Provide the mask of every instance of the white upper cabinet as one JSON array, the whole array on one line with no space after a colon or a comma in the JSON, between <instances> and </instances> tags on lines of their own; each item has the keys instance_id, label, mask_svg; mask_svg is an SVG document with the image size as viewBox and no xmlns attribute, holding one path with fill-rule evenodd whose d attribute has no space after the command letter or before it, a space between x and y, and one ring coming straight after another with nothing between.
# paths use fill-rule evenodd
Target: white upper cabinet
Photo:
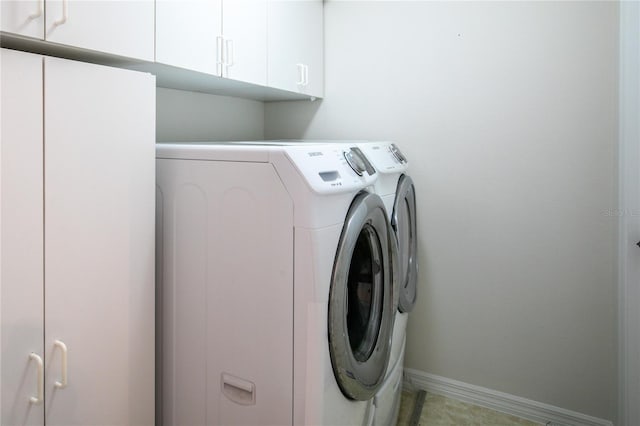
<instances>
[{"instance_id":1,"label":"white upper cabinet","mask_svg":"<svg viewBox=\"0 0 640 426\"><path fill-rule=\"evenodd\" d=\"M154 0L98 1L74 0L46 0L46 14L45 39L54 42L133 58L154 61Z\"/></svg>"},{"instance_id":2,"label":"white upper cabinet","mask_svg":"<svg viewBox=\"0 0 640 426\"><path fill-rule=\"evenodd\" d=\"M1 25L0 30L29 37L40 39L44 39L44 21L45 17L44 8L44 2L41 0L14 0L8 1L2 0L0 3L0 9Z\"/></svg>"},{"instance_id":3,"label":"white upper cabinet","mask_svg":"<svg viewBox=\"0 0 640 426\"><path fill-rule=\"evenodd\" d=\"M156 61L160 63L210 74L220 75L220 68L217 64L222 64L222 51L218 52L219 43L217 39L222 33L222 0L156 0Z\"/></svg>"},{"instance_id":4,"label":"white upper cabinet","mask_svg":"<svg viewBox=\"0 0 640 426\"><path fill-rule=\"evenodd\" d=\"M8 32L71 46L127 57L150 61L154 61L154 0L92 1L74 0L6 1L2 0L2 30Z\"/></svg>"},{"instance_id":5,"label":"white upper cabinet","mask_svg":"<svg viewBox=\"0 0 640 426\"><path fill-rule=\"evenodd\" d=\"M236 80L266 86L267 82L267 0L225 0L223 4L223 18L222 22L224 43L224 53L223 76Z\"/></svg>"},{"instance_id":6,"label":"white upper cabinet","mask_svg":"<svg viewBox=\"0 0 640 426\"><path fill-rule=\"evenodd\" d=\"M268 86L272 87L306 94L319 97L323 96L324 87L323 56L323 7L322 0L268 0Z\"/></svg>"},{"instance_id":7,"label":"white upper cabinet","mask_svg":"<svg viewBox=\"0 0 640 426\"><path fill-rule=\"evenodd\" d=\"M212 1L200 0L156 0L156 62L264 86L267 82L267 0L216 0Z\"/></svg>"},{"instance_id":8,"label":"white upper cabinet","mask_svg":"<svg viewBox=\"0 0 640 426\"><path fill-rule=\"evenodd\" d=\"M3 46L21 50L31 50L25 43L35 46L38 51L81 60L87 60L87 50L99 53L88 60L114 65L113 55L136 60L128 61L118 57L116 62L122 66L155 74L159 85L172 88L270 100L298 99L324 96L323 43L323 0L0 0L0 18Z\"/></svg>"}]
</instances>

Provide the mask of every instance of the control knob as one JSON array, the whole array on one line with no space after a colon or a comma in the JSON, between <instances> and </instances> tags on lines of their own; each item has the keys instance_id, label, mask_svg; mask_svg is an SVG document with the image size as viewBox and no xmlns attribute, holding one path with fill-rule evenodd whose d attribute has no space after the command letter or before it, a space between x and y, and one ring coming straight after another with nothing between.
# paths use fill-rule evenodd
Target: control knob
<instances>
[{"instance_id":1,"label":"control knob","mask_svg":"<svg viewBox=\"0 0 640 426\"><path fill-rule=\"evenodd\" d=\"M397 160L402 164L407 162L406 158L395 144L391 144L390 148L389 149L390 151Z\"/></svg>"},{"instance_id":2,"label":"control knob","mask_svg":"<svg viewBox=\"0 0 640 426\"><path fill-rule=\"evenodd\" d=\"M349 151L345 151L344 154L345 159L350 167L351 167L358 176L362 176L366 169L366 165L364 161L356 151L350 149Z\"/></svg>"}]
</instances>

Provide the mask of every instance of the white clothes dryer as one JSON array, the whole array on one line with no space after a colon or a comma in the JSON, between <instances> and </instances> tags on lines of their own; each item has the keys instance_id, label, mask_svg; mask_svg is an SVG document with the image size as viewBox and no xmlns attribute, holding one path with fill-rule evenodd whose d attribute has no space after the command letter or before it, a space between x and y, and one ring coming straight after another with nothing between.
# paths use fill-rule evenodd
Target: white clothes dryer
<instances>
[{"instance_id":1,"label":"white clothes dryer","mask_svg":"<svg viewBox=\"0 0 640 426\"><path fill-rule=\"evenodd\" d=\"M390 357L395 308L394 282L397 278L396 247L382 199L368 190L379 175L360 151L341 144L251 143L157 144L157 238L158 328L159 399L162 425L350 425L370 424L374 397L384 382Z\"/></svg>"},{"instance_id":2,"label":"white clothes dryer","mask_svg":"<svg viewBox=\"0 0 640 426\"><path fill-rule=\"evenodd\" d=\"M395 424L398 415L400 399L400 387L404 361L404 351L406 339L406 327L409 313L413 308L416 298L417 270L416 207L414 184L407 173L408 162L395 143L387 142L362 142L357 145L378 172L378 178L374 183L374 190L382 199L389 215L398 247L399 268L398 293L398 305L392 338L392 349L389 368L385 379L385 383L374 399L374 425Z\"/></svg>"}]
</instances>

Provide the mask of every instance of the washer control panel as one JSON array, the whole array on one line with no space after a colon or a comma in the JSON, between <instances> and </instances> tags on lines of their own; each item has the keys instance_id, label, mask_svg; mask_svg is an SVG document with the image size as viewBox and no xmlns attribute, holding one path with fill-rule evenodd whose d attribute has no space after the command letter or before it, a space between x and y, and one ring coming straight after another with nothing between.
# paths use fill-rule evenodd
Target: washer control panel
<instances>
[{"instance_id":1,"label":"washer control panel","mask_svg":"<svg viewBox=\"0 0 640 426\"><path fill-rule=\"evenodd\" d=\"M377 178L376 170L363 152L358 147L344 144L333 144L329 145L291 146L286 148L286 154L315 192L322 193L339 192L360 189L373 184Z\"/></svg>"}]
</instances>

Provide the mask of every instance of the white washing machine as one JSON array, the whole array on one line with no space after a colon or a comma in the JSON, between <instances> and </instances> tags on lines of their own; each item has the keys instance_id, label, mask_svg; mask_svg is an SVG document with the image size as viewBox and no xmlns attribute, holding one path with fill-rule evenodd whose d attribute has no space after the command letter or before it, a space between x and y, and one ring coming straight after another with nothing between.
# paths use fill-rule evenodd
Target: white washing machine
<instances>
[{"instance_id":1,"label":"white washing machine","mask_svg":"<svg viewBox=\"0 0 640 426\"><path fill-rule=\"evenodd\" d=\"M165 425L359 425L372 423L373 399L383 384L389 362L395 311L394 281L397 277L396 246L381 197L369 191L379 175L358 148L342 144L248 143L157 144L158 343L160 421Z\"/></svg>"},{"instance_id":2,"label":"white washing machine","mask_svg":"<svg viewBox=\"0 0 640 426\"><path fill-rule=\"evenodd\" d=\"M374 425L392 425L396 423L400 401L400 391L404 362L404 353L408 315L416 301L417 265L416 215L415 189L411 178L407 175L408 161L395 144L390 142L362 142L357 144L379 174L374 184L374 192L380 196L387 210L398 246L399 270L398 291L399 295L398 304L392 339L392 348L389 368L382 387L378 392L374 400Z\"/></svg>"}]
</instances>

